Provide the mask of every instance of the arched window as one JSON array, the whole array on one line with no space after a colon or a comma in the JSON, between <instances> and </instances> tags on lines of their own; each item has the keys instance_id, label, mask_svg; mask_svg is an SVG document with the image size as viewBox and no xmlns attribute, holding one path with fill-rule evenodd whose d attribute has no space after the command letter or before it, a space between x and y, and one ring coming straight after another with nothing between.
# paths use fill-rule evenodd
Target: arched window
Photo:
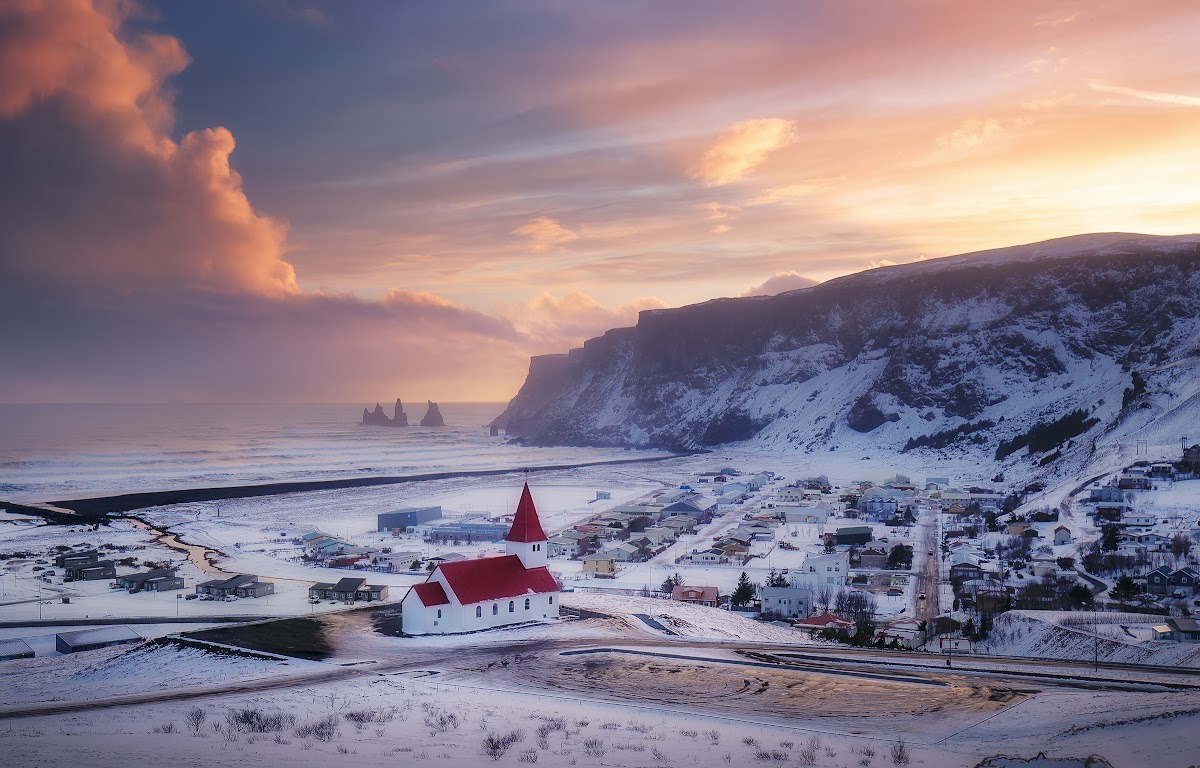
<instances>
[{"instance_id":1,"label":"arched window","mask_svg":"<svg viewBox=\"0 0 1200 768\"><path fill-rule=\"evenodd\" d=\"M529 610L531 606L530 598L526 598L524 602L524 608L525 610Z\"/></svg>"},{"instance_id":2,"label":"arched window","mask_svg":"<svg viewBox=\"0 0 1200 768\"><path fill-rule=\"evenodd\" d=\"M442 609L438 609L437 612L437 618L442 618Z\"/></svg>"},{"instance_id":3,"label":"arched window","mask_svg":"<svg viewBox=\"0 0 1200 768\"><path fill-rule=\"evenodd\" d=\"M493 604L492 609L492 615L495 615L494 616L498 614L498 604Z\"/></svg>"},{"instance_id":4,"label":"arched window","mask_svg":"<svg viewBox=\"0 0 1200 768\"><path fill-rule=\"evenodd\" d=\"M554 600L553 595L549 596L549 604L552 605Z\"/></svg>"},{"instance_id":5,"label":"arched window","mask_svg":"<svg viewBox=\"0 0 1200 768\"><path fill-rule=\"evenodd\" d=\"M481 606L477 606L476 611L476 617L481 619L482 615L482 608Z\"/></svg>"},{"instance_id":6,"label":"arched window","mask_svg":"<svg viewBox=\"0 0 1200 768\"><path fill-rule=\"evenodd\" d=\"M508 605L508 612L513 613L511 612L515 612L515 603L514 601L510 601Z\"/></svg>"}]
</instances>

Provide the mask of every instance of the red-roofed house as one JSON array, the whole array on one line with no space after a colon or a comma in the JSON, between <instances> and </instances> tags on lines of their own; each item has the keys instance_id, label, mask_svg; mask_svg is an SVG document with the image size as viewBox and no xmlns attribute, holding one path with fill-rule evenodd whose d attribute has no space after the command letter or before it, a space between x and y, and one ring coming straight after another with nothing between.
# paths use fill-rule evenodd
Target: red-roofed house
<instances>
[{"instance_id":1,"label":"red-roofed house","mask_svg":"<svg viewBox=\"0 0 1200 768\"><path fill-rule=\"evenodd\" d=\"M704 606L716 607L719 599L718 588L709 586L694 586L676 585L672 591L672 599Z\"/></svg>"},{"instance_id":2,"label":"red-roofed house","mask_svg":"<svg viewBox=\"0 0 1200 768\"><path fill-rule=\"evenodd\" d=\"M511 624L558 617L560 589L547 567L547 537L542 527L527 484L523 490L512 525L506 539L506 555L479 559L467 559L439 564L424 583L414 585L402 601L402 624L404 632L412 635L468 632Z\"/></svg>"},{"instance_id":3,"label":"red-roofed house","mask_svg":"<svg viewBox=\"0 0 1200 768\"><path fill-rule=\"evenodd\" d=\"M841 630L850 632L855 630L854 622L846 618L833 614L827 613L819 616L809 617L793 624L796 629L823 630Z\"/></svg>"}]
</instances>

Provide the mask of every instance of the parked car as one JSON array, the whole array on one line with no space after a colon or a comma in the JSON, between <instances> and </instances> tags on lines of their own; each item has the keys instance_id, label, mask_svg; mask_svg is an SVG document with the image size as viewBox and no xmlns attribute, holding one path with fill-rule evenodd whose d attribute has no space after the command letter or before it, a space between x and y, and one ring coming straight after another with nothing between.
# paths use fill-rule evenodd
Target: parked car
<instances>
[{"instance_id":1,"label":"parked car","mask_svg":"<svg viewBox=\"0 0 1200 768\"><path fill-rule=\"evenodd\" d=\"M918 594L918 599L922 600L927 599L927 597L926 593L922 592Z\"/></svg>"},{"instance_id":2,"label":"parked car","mask_svg":"<svg viewBox=\"0 0 1200 768\"><path fill-rule=\"evenodd\" d=\"M193 600L198 599L199 595L195 594L187 594L189 595L185 595L184 599L187 600Z\"/></svg>"}]
</instances>

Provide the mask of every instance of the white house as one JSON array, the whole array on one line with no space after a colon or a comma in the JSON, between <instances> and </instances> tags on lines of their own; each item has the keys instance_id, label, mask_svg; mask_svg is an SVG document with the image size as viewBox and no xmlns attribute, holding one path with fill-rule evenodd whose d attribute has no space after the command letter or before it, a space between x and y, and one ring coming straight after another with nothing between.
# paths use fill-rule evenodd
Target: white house
<instances>
[{"instance_id":1,"label":"white house","mask_svg":"<svg viewBox=\"0 0 1200 768\"><path fill-rule=\"evenodd\" d=\"M845 551L830 554L808 555L799 568L793 569L789 573L792 587L815 589L826 587L836 589L844 585L849 571L849 552Z\"/></svg>"},{"instance_id":2,"label":"white house","mask_svg":"<svg viewBox=\"0 0 1200 768\"><path fill-rule=\"evenodd\" d=\"M1062 545L1071 543L1072 539L1071 532L1068 527L1060 525L1054 529L1054 541L1055 545Z\"/></svg>"},{"instance_id":3,"label":"white house","mask_svg":"<svg viewBox=\"0 0 1200 768\"><path fill-rule=\"evenodd\" d=\"M402 627L404 632L411 635L467 632L529 621L558 618L560 588L546 566L548 541L541 524L527 484L523 489L513 522L505 541L506 555L479 559L467 559L439 564L425 582L413 586L402 601Z\"/></svg>"}]
</instances>

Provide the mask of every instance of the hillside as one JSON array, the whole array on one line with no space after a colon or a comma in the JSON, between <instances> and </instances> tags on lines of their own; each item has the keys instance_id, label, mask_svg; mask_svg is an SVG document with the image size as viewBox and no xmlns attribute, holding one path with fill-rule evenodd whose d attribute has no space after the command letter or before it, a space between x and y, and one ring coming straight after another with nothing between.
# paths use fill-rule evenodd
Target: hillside
<instances>
[{"instance_id":1,"label":"hillside","mask_svg":"<svg viewBox=\"0 0 1200 768\"><path fill-rule=\"evenodd\" d=\"M1200 236L1159 237L1123 234L1093 234L867 271L778 296L717 300L677 309L644 311L635 327L612 330L565 354L533 358L526 383L495 423L527 443L695 449L736 442L776 450L866 453L928 451L995 461L1002 442L1003 465L1068 465L1080 470L1098 449L1149 429L1168 435L1194 417L1200 328ZM1134 371L1145 383L1135 388Z\"/></svg>"}]
</instances>

